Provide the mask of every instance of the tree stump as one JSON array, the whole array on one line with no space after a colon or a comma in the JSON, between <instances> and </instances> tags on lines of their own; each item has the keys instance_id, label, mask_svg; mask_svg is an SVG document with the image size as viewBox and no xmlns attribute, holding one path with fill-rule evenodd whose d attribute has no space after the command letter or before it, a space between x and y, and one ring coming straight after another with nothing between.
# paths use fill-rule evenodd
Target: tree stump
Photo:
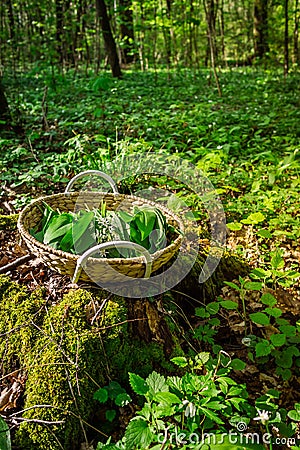
<instances>
[{"instance_id":1,"label":"tree stump","mask_svg":"<svg viewBox=\"0 0 300 450\"><path fill-rule=\"evenodd\" d=\"M207 252L203 249L199 253L195 264L188 276L171 291L153 298L127 299L113 295L92 286L87 289L71 289L58 301L53 301L43 286L32 292L4 275L0 276L0 347L2 376L0 398L0 406L7 418L8 424L17 427L12 440L23 450L79 450L81 443L98 442L108 432L105 417L105 407L92 398L97 389L113 380L118 381L124 388L128 387L128 372L134 372L146 377L152 370L171 374L175 369L169 358L183 354L182 346L183 338L182 325L178 319L177 310L183 310L186 315L193 314L197 302L213 301L225 279L229 280L247 270L240 260L226 253L212 277L201 286L198 281ZM3 394L15 386L6 402Z\"/></svg>"}]
</instances>

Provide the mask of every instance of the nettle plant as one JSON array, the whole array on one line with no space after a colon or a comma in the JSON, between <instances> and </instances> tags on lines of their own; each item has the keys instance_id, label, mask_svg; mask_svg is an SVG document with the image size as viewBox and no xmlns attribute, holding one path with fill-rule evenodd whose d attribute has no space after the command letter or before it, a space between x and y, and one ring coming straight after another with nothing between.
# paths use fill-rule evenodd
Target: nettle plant
<instances>
[{"instance_id":1,"label":"nettle plant","mask_svg":"<svg viewBox=\"0 0 300 450\"><path fill-rule=\"evenodd\" d=\"M111 443L111 438L105 443L99 443L96 449L136 449L145 450L149 448L157 450L169 446L166 448L196 449L198 444L203 441L205 433L227 433L228 427L235 427L241 420L248 425L250 417L254 417L256 410L247 402L248 395L245 385L239 384L228 376L231 370L231 359L225 352L221 351L216 359L212 358L208 352L202 352L192 358L183 356L176 357L171 360L183 374L182 376L164 376L154 371L145 379L134 373L129 374L130 386L136 395L143 397L143 406L130 421L126 429L124 437L115 444ZM109 390L106 386L107 394L101 389L95 397L102 402L109 399ZM123 393L122 397L127 401L129 397ZM232 449L240 447L232 445ZM189 439L192 435L194 439Z\"/></svg>"}]
</instances>

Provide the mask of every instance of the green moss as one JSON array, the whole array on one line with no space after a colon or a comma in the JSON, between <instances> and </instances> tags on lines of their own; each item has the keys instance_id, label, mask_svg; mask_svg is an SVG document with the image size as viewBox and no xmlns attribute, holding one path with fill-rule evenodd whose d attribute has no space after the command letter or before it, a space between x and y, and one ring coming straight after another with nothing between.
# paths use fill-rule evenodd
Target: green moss
<instances>
[{"instance_id":1,"label":"green moss","mask_svg":"<svg viewBox=\"0 0 300 450\"><path fill-rule=\"evenodd\" d=\"M18 218L18 214L6 215L4 215L0 214L0 230L12 230L16 229L17 225Z\"/></svg>"},{"instance_id":2,"label":"green moss","mask_svg":"<svg viewBox=\"0 0 300 450\"><path fill-rule=\"evenodd\" d=\"M45 301L42 294L42 290L39 290L29 296L26 289L10 281L9 277L5 276L0 276L0 307L1 311L0 320L0 333L3 337L0 341L0 352L3 370L5 372L16 368L20 361L24 359L39 333L35 325L39 326L42 321L43 312Z\"/></svg>"},{"instance_id":3,"label":"green moss","mask_svg":"<svg viewBox=\"0 0 300 450\"><path fill-rule=\"evenodd\" d=\"M52 433L45 426L41 426L31 422L22 424L17 432L18 442L22 449L51 450L62 448L69 450L76 448L79 442L83 442L83 428L88 432L88 427L81 422L90 422L95 409L95 403L92 398L97 386L92 380L96 380L100 385L105 383L104 372L103 349L97 332L89 324L86 314L86 306L93 299L87 291L77 290L67 294L59 304L50 308L45 318L40 338L35 342L27 359L29 370L26 384L25 403L24 408L31 408L23 416L29 419L37 419L45 421L61 421L65 423L51 427ZM41 404L53 406L39 409L33 407Z\"/></svg>"}]
</instances>

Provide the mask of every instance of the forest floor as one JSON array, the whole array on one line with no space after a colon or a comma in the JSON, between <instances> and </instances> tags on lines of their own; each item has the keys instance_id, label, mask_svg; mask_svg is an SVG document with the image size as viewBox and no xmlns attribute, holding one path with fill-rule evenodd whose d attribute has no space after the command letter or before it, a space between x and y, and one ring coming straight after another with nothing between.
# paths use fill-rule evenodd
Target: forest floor
<instances>
[{"instance_id":1,"label":"forest floor","mask_svg":"<svg viewBox=\"0 0 300 450\"><path fill-rule=\"evenodd\" d=\"M153 152L167 165L170 155L187 160L212 183L222 203L226 215L227 229L226 249L235 253L250 265L249 277L233 276L214 301L236 303L223 303L219 324L214 326L212 335L207 326L211 318L205 305L190 318L200 347L210 351L216 345L247 364L234 374L237 381L246 384L251 400L273 388L280 392L278 407L290 411L300 400L300 281L299 265L300 209L300 75L292 73L286 80L276 71L236 69L220 72L222 94L220 98L208 71L194 72L184 70L175 72L125 73L123 80L114 80L106 74L84 76L77 73L49 73L46 67L15 78L6 88L13 118L23 131L19 136L8 130L1 138L0 174L2 187L0 194L0 214L16 214L34 198L62 191L70 177L86 169L106 170L114 160L121 161L124 155L141 155ZM46 287L49 297L55 302L69 289L70 280L45 268L42 262L34 259L8 272L12 279L32 290L41 285ZM0 268L26 254L27 250L14 229L0 230ZM197 214L198 224L206 223L205 238L209 229L208 219L198 196L171 183L169 190L178 195ZM133 192L139 187L132 181L125 187ZM167 181L161 173L161 181L156 185L161 188ZM250 348L244 338L252 339Z\"/></svg>"}]
</instances>

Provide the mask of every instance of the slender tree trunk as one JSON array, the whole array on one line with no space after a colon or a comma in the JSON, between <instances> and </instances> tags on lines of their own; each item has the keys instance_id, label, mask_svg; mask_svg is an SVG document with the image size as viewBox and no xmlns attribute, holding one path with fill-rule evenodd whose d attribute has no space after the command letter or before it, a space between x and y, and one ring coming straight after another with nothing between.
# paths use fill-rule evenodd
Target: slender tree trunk
<instances>
[{"instance_id":1,"label":"slender tree trunk","mask_svg":"<svg viewBox=\"0 0 300 450\"><path fill-rule=\"evenodd\" d=\"M295 10L294 23L293 42L293 63L295 64L299 64L300 62L299 43L299 18L300 14L299 7L299 1L295 0Z\"/></svg>"},{"instance_id":2,"label":"slender tree trunk","mask_svg":"<svg viewBox=\"0 0 300 450\"><path fill-rule=\"evenodd\" d=\"M284 75L285 77L288 75L289 67L289 32L288 21L289 17L288 12L288 0L285 0L284 6L285 14L285 24L284 43Z\"/></svg>"},{"instance_id":3,"label":"slender tree trunk","mask_svg":"<svg viewBox=\"0 0 300 450\"><path fill-rule=\"evenodd\" d=\"M98 17L99 17L106 51L108 56L109 63L111 68L113 77L121 78L122 74L115 41L112 33L107 11L107 8L104 0L96 0L96 8Z\"/></svg>"},{"instance_id":4,"label":"slender tree trunk","mask_svg":"<svg viewBox=\"0 0 300 450\"><path fill-rule=\"evenodd\" d=\"M217 54L215 36L216 36L215 27L217 11L218 3L214 4L214 0L209 0L208 5L205 0L204 0L204 6L207 25L208 40L211 64L219 96L221 97L222 93L220 84L216 68L216 58Z\"/></svg>"},{"instance_id":5,"label":"slender tree trunk","mask_svg":"<svg viewBox=\"0 0 300 450\"><path fill-rule=\"evenodd\" d=\"M226 55L225 44L225 30L224 11L224 2L225 1L221 0L220 9L220 27L221 39L222 57L224 65L227 67Z\"/></svg>"},{"instance_id":6,"label":"slender tree trunk","mask_svg":"<svg viewBox=\"0 0 300 450\"><path fill-rule=\"evenodd\" d=\"M79 0L78 3L77 7L76 20L74 36L73 41L73 47L74 61L76 68L78 65L78 59L82 59L82 49L78 52L77 50L78 46L82 47L82 45L81 41L83 36L82 29L83 4L81 0Z\"/></svg>"},{"instance_id":7,"label":"slender tree trunk","mask_svg":"<svg viewBox=\"0 0 300 450\"><path fill-rule=\"evenodd\" d=\"M134 36L133 17L132 4L132 0L119 0L120 10L120 16L121 20L120 29L121 37L123 45L122 50L122 56L124 60L123 62L126 64L132 63L134 60L134 52L133 54L134 46Z\"/></svg>"},{"instance_id":8,"label":"slender tree trunk","mask_svg":"<svg viewBox=\"0 0 300 450\"><path fill-rule=\"evenodd\" d=\"M172 48L173 32L174 34L172 27L172 0L166 0L166 6L167 6L166 10L168 22L167 26L168 26L169 31L167 33L165 29L166 56L167 54L167 67L170 68L172 60Z\"/></svg>"},{"instance_id":9,"label":"slender tree trunk","mask_svg":"<svg viewBox=\"0 0 300 450\"><path fill-rule=\"evenodd\" d=\"M64 59L63 38L63 0L56 0L55 6L56 12L56 47L59 57L59 61L64 64Z\"/></svg>"},{"instance_id":10,"label":"slender tree trunk","mask_svg":"<svg viewBox=\"0 0 300 450\"><path fill-rule=\"evenodd\" d=\"M12 1L10 0L7 1L8 10L9 28L10 39L13 40L14 40L15 34L15 22L14 18Z\"/></svg>"},{"instance_id":11,"label":"slender tree trunk","mask_svg":"<svg viewBox=\"0 0 300 450\"><path fill-rule=\"evenodd\" d=\"M268 0L255 0L254 7L254 28L253 32L254 36L254 57L257 58L263 59L266 55L269 50L268 37Z\"/></svg>"}]
</instances>

